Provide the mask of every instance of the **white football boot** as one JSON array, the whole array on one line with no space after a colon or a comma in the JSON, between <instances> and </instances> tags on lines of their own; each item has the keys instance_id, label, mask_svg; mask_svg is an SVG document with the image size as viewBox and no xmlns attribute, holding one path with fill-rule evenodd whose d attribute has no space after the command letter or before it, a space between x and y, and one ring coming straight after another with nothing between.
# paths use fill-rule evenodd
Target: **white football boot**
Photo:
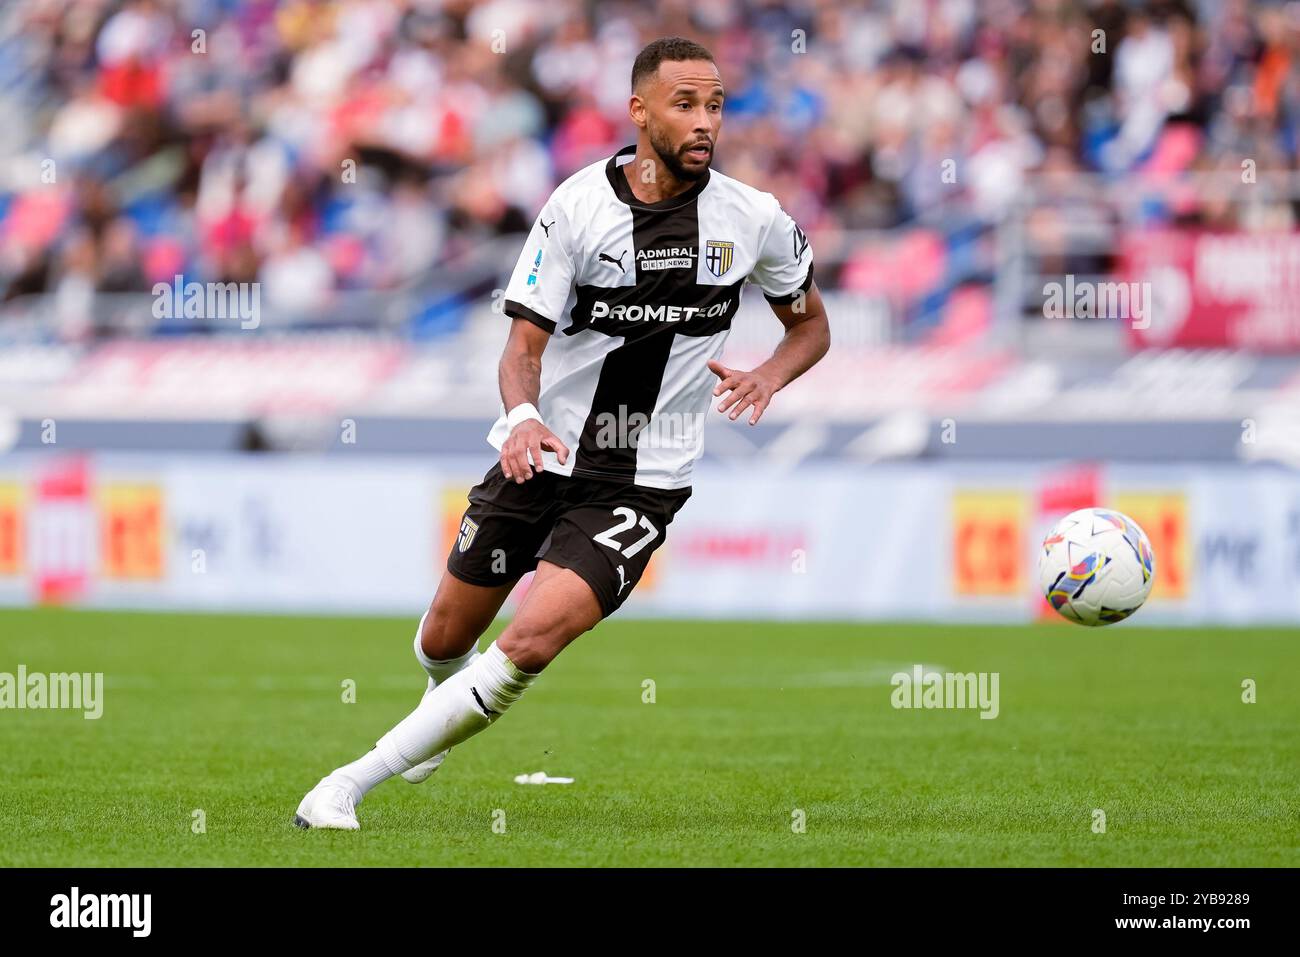
<instances>
[{"instance_id":1,"label":"white football boot","mask_svg":"<svg viewBox=\"0 0 1300 957\"><path fill-rule=\"evenodd\" d=\"M294 825L303 828L358 830L360 826L356 816L355 804L351 788L345 783L327 776L305 795L297 809L293 821Z\"/></svg>"},{"instance_id":2,"label":"white football boot","mask_svg":"<svg viewBox=\"0 0 1300 957\"><path fill-rule=\"evenodd\" d=\"M402 778L411 783L416 784L423 782L434 773L445 759L451 749L447 749L414 766L401 774ZM425 694L426 696L433 691L436 686L434 679L430 676Z\"/></svg>"}]
</instances>

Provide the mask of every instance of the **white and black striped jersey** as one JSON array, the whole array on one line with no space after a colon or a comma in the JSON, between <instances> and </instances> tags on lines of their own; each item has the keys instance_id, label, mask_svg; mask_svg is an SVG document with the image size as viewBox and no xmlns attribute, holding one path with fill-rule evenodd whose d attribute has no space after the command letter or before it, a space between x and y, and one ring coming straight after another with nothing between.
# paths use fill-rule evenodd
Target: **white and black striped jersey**
<instances>
[{"instance_id":1,"label":"white and black striped jersey","mask_svg":"<svg viewBox=\"0 0 1300 957\"><path fill-rule=\"evenodd\" d=\"M788 303L812 284L812 254L806 237L773 196L714 171L707 172L684 193L651 205L636 199L621 167L634 156L633 146L574 174L554 191L535 222L508 285L504 313L533 322L553 335L543 355L539 409L546 425L571 451L565 466L551 452L544 452L544 469L559 474L627 482L657 488L689 487L693 464L702 452L702 430L718 380L706 363L720 356L746 280L754 282L772 303ZM487 438L499 450L508 434L504 410Z\"/></svg>"}]
</instances>

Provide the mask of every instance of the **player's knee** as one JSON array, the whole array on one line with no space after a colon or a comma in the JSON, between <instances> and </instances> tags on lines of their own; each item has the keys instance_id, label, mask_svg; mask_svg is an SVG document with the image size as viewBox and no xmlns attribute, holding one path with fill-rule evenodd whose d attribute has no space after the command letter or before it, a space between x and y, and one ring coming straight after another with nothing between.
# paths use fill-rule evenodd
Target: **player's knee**
<instances>
[{"instance_id":1,"label":"player's knee","mask_svg":"<svg viewBox=\"0 0 1300 957\"><path fill-rule=\"evenodd\" d=\"M425 618L421 638L421 646L425 654L435 660L449 660L464 655L478 637L478 633L471 628L448 602L435 597Z\"/></svg>"},{"instance_id":2,"label":"player's knee","mask_svg":"<svg viewBox=\"0 0 1300 957\"><path fill-rule=\"evenodd\" d=\"M517 668L529 673L538 673L555 658L571 638L554 625L545 623L516 620L510 624L497 640L497 645Z\"/></svg>"}]
</instances>

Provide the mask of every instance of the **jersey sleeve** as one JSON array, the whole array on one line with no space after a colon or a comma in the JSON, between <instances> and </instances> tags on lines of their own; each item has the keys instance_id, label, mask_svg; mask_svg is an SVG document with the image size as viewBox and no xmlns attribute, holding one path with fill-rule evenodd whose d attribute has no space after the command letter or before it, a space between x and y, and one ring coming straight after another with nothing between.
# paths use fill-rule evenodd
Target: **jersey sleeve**
<instances>
[{"instance_id":1,"label":"jersey sleeve","mask_svg":"<svg viewBox=\"0 0 1300 957\"><path fill-rule=\"evenodd\" d=\"M772 220L763 239L756 264L750 276L751 281L758 285L769 302L776 304L788 304L794 301L797 295L811 286L813 275L813 261L812 252L806 235L778 203L775 208Z\"/></svg>"},{"instance_id":2,"label":"jersey sleeve","mask_svg":"<svg viewBox=\"0 0 1300 957\"><path fill-rule=\"evenodd\" d=\"M573 256L570 249L571 233L563 207L553 193L533 225L506 288L504 310L506 316L528 320L551 334L555 332L571 290L575 272Z\"/></svg>"}]
</instances>

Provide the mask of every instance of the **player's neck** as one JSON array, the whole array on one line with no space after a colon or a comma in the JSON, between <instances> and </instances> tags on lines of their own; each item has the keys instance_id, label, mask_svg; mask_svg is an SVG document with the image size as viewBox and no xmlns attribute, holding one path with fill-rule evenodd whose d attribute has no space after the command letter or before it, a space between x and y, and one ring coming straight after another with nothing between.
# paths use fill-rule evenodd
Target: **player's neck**
<instances>
[{"instance_id":1,"label":"player's neck","mask_svg":"<svg viewBox=\"0 0 1300 957\"><path fill-rule=\"evenodd\" d=\"M660 159L652 147L644 144L639 144L631 162L623 164L622 169L633 195L643 203L651 204L660 202L681 194L696 184L697 180L684 180L673 175Z\"/></svg>"}]
</instances>

